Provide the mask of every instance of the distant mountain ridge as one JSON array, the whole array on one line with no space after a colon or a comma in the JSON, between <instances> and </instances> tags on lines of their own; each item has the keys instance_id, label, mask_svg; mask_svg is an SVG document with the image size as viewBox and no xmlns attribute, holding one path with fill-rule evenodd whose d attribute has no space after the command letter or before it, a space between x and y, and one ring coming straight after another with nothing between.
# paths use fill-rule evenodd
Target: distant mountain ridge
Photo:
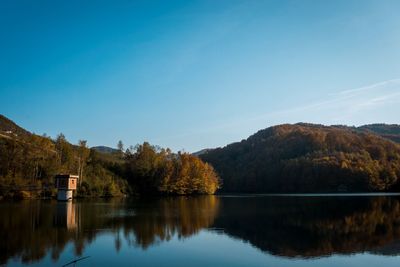
<instances>
[{"instance_id":1,"label":"distant mountain ridge","mask_svg":"<svg viewBox=\"0 0 400 267\"><path fill-rule=\"evenodd\" d=\"M98 152L104 153L111 154L118 152L120 150L106 146L95 146L90 148L93 149L97 151Z\"/></svg>"},{"instance_id":2,"label":"distant mountain ridge","mask_svg":"<svg viewBox=\"0 0 400 267\"><path fill-rule=\"evenodd\" d=\"M400 143L400 125L396 124L389 124L378 123L374 124L370 124L359 126L360 127L341 125L332 125L333 127L344 128L359 132L361 132L375 134L398 143Z\"/></svg>"},{"instance_id":3,"label":"distant mountain ridge","mask_svg":"<svg viewBox=\"0 0 400 267\"><path fill-rule=\"evenodd\" d=\"M213 149L210 149L206 148L208 149L203 149L199 151L192 153L192 155L197 156L203 155L204 154Z\"/></svg>"},{"instance_id":4,"label":"distant mountain ridge","mask_svg":"<svg viewBox=\"0 0 400 267\"><path fill-rule=\"evenodd\" d=\"M395 142L400 143L400 125L394 124L371 124L367 125L364 125L356 128L359 130L363 131L377 134L383 137L391 140Z\"/></svg>"}]
</instances>

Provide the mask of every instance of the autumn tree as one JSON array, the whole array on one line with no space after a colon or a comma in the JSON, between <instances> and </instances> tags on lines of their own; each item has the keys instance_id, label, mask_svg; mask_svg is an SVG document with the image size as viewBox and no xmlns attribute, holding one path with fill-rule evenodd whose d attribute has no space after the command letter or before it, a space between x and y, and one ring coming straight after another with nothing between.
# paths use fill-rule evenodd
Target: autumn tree
<instances>
[{"instance_id":1,"label":"autumn tree","mask_svg":"<svg viewBox=\"0 0 400 267\"><path fill-rule=\"evenodd\" d=\"M136 186L141 193L154 193L186 195L187 194L213 194L220 186L220 180L211 166L201 161L198 157L185 153L174 154L168 149L164 149L150 145L146 142L136 147L136 151L129 157L127 163L131 178L131 182Z\"/></svg>"}]
</instances>

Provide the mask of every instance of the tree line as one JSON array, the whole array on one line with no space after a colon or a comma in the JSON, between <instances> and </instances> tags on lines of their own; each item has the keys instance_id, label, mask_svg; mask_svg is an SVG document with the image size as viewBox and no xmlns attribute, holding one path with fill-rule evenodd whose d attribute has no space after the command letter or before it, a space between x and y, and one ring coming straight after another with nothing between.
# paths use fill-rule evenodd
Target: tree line
<instances>
[{"instance_id":1,"label":"tree line","mask_svg":"<svg viewBox=\"0 0 400 267\"><path fill-rule=\"evenodd\" d=\"M11 135L7 138L0 138L0 196L7 197L29 197L50 196L55 194L54 183L54 178L56 174L69 173L80 175L79 183L78 196L113 196L125 194L129 192L128 185L126 181L116 173L112 172L106 162L101 159L96 151L89 149L85 140L80 140L77 145L73 145L68 142L63 134L59 134L54 140L47 136L39 136L34 134L30 134L23 137L24 138Z\"/></svg>"},{"instance_id":2,"label":"tree line","mask_svg":"<svg viewBox=\"0 0 400 267\"><path fill-rule=\"evenodd\" d=\"M80 178L77 195L84 197L99 197L124 195L169 194L183 195L190 194L213 194L221 185L219 178L210 164L205 163L198 158L187 153L174 153L169 149L163 149L157 146L153 146L146 142L135 147L131 146L124 152L122 141L118 142L116 152L108 153L102 153L88 147L86 140L80 140L77 145L70 144L63 134L59 134L54 140L45 135L41 136L29 133L22 135L9 134L0 136L0 197L27 197L50 196L55 194L54 183L55 174L65 173L78 174Z\"/></svg>"}]
</instances>

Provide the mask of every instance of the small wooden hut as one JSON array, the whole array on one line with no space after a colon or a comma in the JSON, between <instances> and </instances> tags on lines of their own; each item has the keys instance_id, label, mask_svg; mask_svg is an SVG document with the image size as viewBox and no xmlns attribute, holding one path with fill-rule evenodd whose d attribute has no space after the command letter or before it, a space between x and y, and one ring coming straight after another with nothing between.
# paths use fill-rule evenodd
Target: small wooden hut
<instances>
[{"instance_id":1,"label":"small wooden hut","mask_svg":"<svg viewBox=\"0 0 400 267\"><path fill-rule=\"evenodd\" d=\"M76 190L79 177L78 175L64 174L59 174L61 175L56 175L55 180L55 185L58 191L57 194L57 200L64 201L72 200L73 196L73 190Z\"/></svg>"}]
</instances>

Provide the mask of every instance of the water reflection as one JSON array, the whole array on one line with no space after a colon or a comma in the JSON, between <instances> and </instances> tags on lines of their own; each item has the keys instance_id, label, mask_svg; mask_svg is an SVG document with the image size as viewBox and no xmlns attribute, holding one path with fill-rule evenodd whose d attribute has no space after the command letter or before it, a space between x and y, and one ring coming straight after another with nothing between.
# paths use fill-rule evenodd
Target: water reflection
<instances>
[{"instance_id":1,"label":"water reflection","mask_svg":"<svg viewBox=\"0 0 400 267\"><path fill-rule=\"evenodd\" d=\"M49 252L53 260L57 261L61 253L66 246L68 242L72 242L77 256L83 255L85 245L95 241L97 235L104 232L114 233L115 239L115 249L119 251L121 244L121 232L128 244L145 249L151 245L168 240L175 235L179 238L184 238L195 234L200 230L211 226L218 211L219 200L216 196L189 198L182 197L157 199L142 201L128 201L120 199L113 199L108 201L94 202L73 202L65 203L34 201L15 203L0 203L0 211L1 215L0 222L0 264L4 264L11 258L18 258L24 263L30 263L41 260Z\"/></svg>"},{"instance_id":2,"label":"water reflection","mask_svg":"<svg viewBox=\"0 0 400 267\"><path fill-rule=\"evenodd\" d=\"M134 216L113 216L113 227L122 227L124 230L124 236L131 244L145 248L163 241L169 241L175 234L179 238L184 238L195 234L200 230L210 227L214 221L218 211L219 199L214 196L203 196L205 197L188 198L184 197L149 200L143 203L138 203L130 209L134 212Z\"/></svg>"},{"instance_id":3,"label":"water reflection","mask_svg":"<svg viewBox=\"0 0 400 267\"><path fill-rule=\"evenodd\" d=\"M72 202L61 202L57 203L56 213L54 221L54 226L57 227L62 228L66 228L71 230L75 230L76 229L78 224L77 218L77 211L76 204Z\"/></svg>"},{"instance_id":4,"label":"water reflection","mask_svg":"<svg viewBox=\"0 0 400 267\"><path fill-rule=\"evenodd\" d=\"M361 197L286 197L246 198L242 199L236 198L229 198L223 201L223 208L214 225L225 229L225 233L249 242L263 251L276 255L288 257L300 257L304 258L325 256L333 254L349 254L363 252L394 254L400 253L400 208L399 199L394 197Z\"/></svg>"},{"instance_id":5,"label":"water reflection","mask_svg":"<svg viewBox=\"0 0 400 267\"><path fill-rule=\"evenodd\" d=\"M0 264L5 264L12 258L16 258L25 263L39 262L48 254L56 262L69 243L73 244L74 252L77 257L84 256L85 248L96 240L101 233L113 234L115 250L120 251L122 244L144 249L168 241L173 238L184 239L195 235L203 228L217 235L223 234L245 241L267 253L289 258L294 257L319 257L334 254L347 254L365 252L386 255L397 255L400 251L400 203L398 197L226 197L204 196L202 197L182 197L144 200L146 201L114 199L107 201L93 201L61 203L50 201L31 201L16 203L0 203ZM205 246L214 246L211 242Z\"/></svg>"}]
</instances>

